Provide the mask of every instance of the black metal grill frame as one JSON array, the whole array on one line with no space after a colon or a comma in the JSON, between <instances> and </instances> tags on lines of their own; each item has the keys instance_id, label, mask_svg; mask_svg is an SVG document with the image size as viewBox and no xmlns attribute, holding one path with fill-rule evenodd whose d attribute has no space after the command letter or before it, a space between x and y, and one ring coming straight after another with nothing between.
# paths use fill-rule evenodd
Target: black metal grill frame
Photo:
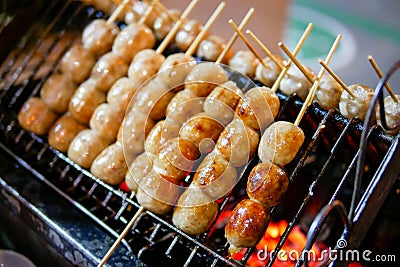
<instances>
[{"instance_id":1,"label":"black metal grill frame","mask_svg":"<svg viewBox=\"0 0 400 267\"><path fill-rule=\"evenodd\" d=\"M71 161L63 154L50 147L46 139L27 132L18 125L16 115L23 102L30 97L38 94L41 86L51 74L61 56L72 44L79 33L75 32L73 38L68 37L61 50L51 62L46 61L49 56L74 27L82 28L85 22L81 20L82 14L86 21L104 15L75 1L54 1L44 9L44 14L32 23L23 35L14 49L8 53L0 68L1 81L0 102L0 147L45 183L112 236L116 238L139 207L133 197L115 187L107 185ZM316 188L326 176L330 165L336 163L338 154L343 155L343 147L350 147L341 181L338 181L329 203L341 197L344 190L352 185L356 160L359 154L358 147L360 136L364 127L358 119L345 119L335 110L325 111L316 104L312 104L309 108L300 126L305 130L307 140L293 163L287 167L290 174L291 188L304 170L313 154L324 151L326 158L306 189L307 194L299 203L278 245L274 250L279 250L283 245L290 232L299 221L310 200L317 194ZM154 252L154 248L162 250L167 259L179 254L187 255L178 259L172 259L171 263L186 266L196 265L225 266L243 266L255 249L248 249L240 262L227 257L227 243L220 240L217 247L213 247L214 241L210 243L210 232L198 237L189 236L171 224L169 217L161 217L147 211L139 219L126 237L123 243L127 250L145 259L148 251ZM365 185L361 186L365 196L387 191L396 179L400 171L393 160L399 153L398 137L393 137L385 134L380 127L374 126L369 129L366 151L367 155L366 163L370 168L366 181L372 184L379 182L383 183L382 188L374 189ZM278 120L293 120L303 102L296 96L279 95L282 105ZM229 202L239 200L237 192L243 189L243 180L234 188L233 193L220 203L220 213L224 210ZM362 234L350 235L351 245L356 247L360 244ZM364 219L354 223L356 229L365 230L368 222ZM50 64L48 72L38 78L42 65ZM49 33L57 33L49 44L43 45ZM357 212L370 215L371 205ZM247 172L259 161L256 157L247 167ZM266 266L271 266L278 255L272 255ZM32 66L28 66L39 53L39 61ZM278 211L278 207L271 210L272 218ZM6 35L5 28L1 28L0 34ZM27 77L20 81L20 76L27 73ZM247 173L243 169L242 176L244 181ZM43 31L39 25L47 25ZM46 20L56 14L50 22ZM372 163L371 159L380 159ZM21 19L16 15L15 20Z\"/></svg>"}]
</instances>

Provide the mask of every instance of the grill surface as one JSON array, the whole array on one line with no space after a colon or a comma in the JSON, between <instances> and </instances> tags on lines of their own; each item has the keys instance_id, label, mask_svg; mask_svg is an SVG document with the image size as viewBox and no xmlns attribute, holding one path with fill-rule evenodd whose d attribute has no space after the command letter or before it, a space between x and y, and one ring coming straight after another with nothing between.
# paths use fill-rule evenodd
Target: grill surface
<instances>
[{"instance_id":1,"label":"grill surface","mask_svg":"<svg viewBox=\"0 0 400 267\"><path fill-rule=\"evenodd\" d=\"M78 38L82 29L90 20L104 15L75 1L53 1L46 7L39 1L30 16L33 23L24 29L17 22L26 19L20 11L10 14L12 23L1 25L0 40L5 40L4 36L8 36L11 27L20 35L18 40L10 40L6 50L2 50L0 74L0 147L22 167L34 174L31 178L47 185L57 197L57 201L66 202L75 211L74 216L83 217L99 229L98 237L99 247L95 252L81 248L88 265L95 264L102 257L139 207L134 197L99 180L88 172L75 164L64 155L50 147L45 136L37 136L21 129L16 118L19 109L28 98L39 94L40 87L51 74L62 55ZM306 136L306 141L294 161L285 168L290 177L290 187L280 205L271 211L273 220L286 219L289 223L275 251L280 249L295 225L299 225L306 231L320 209L336 200L350 204L361 133L364 127L358 119L345 119L335 110L326 111L314 104L309 107L300 125ZM126 237L122 246L111 259L110 264L126 265L138 258L145 263L156 267L159 260L168 266L243 266L255 249L248 249L240 262L227 257L227 243L224 237L224 221L219 220L209 232L197 237L188 236L172 225L170 216L160 217L150 212L143 213ZM374 126L368 129L365 164L361 190L363 204L358 207L351 231L345 228L337 216L326 223L324 235L320 237L326 245L333 246L342 234L349 239L351 247L358 247L376 214L370 202L383 202L400 172L393 159L399 158L398 138L384 134L380 127ZM241 173L242 178L228 197L219 201L220 215L232 209L245 195L245 185L247 174L258 161L255 157ZM279 94L282 106L277 120L294 121L303 103L298 97ZM12 191L15 186L8 186L9 182L2 180L2 186ZM273 255L266 266L272 265L278 255ZM24 8L29 9L29 3L24 3ZM376 189L371 185L380 185Z\"/></svg>"}]
</instances>

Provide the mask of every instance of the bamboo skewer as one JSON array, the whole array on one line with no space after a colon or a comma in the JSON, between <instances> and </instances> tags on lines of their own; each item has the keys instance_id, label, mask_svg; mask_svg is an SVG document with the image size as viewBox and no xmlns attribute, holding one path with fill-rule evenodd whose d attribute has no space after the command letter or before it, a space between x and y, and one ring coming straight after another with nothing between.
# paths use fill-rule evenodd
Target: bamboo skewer
<instances>
[{"instance_id":1,"label":"bamboo skewer","mask_svg":"<svg viewBox=\"0 0 400 267\"><path fill-rule=\"evenodd\" d=\"M330 74L341 86L353 99L357 98L354 94L342 80L334 73L332 69L328 66L320 59L318 61Z\"/></svg>"},{"instance_id":2,"label":"bamboo skewer","mask_svg":"<svg viewBox=\"0 0 400 267\"><path fill-rule=\"evenodd\" d=\"M210 17L207 22L204 26L200 33L198 34L193 42L186 52L185 54L191 56L196 50L198 46L202 40L205 34L208 30L214 23L224 8L226 4L225 2L221 2L218 6L217 8Z\"/></svg>"},{"instance_id":3,"label":"bamboo skewer","mask_svg":"<svg viewBox=\"0 0 400 267\"><path fill-rule=\"evenodd\" d=\"M146 20L155 7L156 3L157 2L160 0L153 0L150 5L146 10L145 12L138 22L138 24L144 24Z\"/></svg>"},{"instance_id":4,"label":"bamboo skewer","mask_svg":"<svg viewBox=\"0 0 400 267\"><path fill-rule=\"evenodd\" d=\"M383 76L383 74L373 57L372 55L369 55L368 58L369 61L372 66L376 72L379 78L382 78ZM399 101L391 87L387 81L385 84L385 86L389 94L394 101L394 102L398 103Z\"/></svg>"},{"instance_id":5,"label":"bamboo skewer","mask_svg":"<svg viewBox=\"0 0 400 267\"><path fill-rule=\"evenodd\" d=\"M322 66L313 84L301 109L294 123L294 124L298 126L302 118L303 117L308 106L311 105L313 99L315 95L315 93L319 85L321 79L325 72L325 68L323 67ZM324 62L322 62L326 65L329 64L331 60L333 55L337 48L342 37L340 33L335 40Z\"/></svg>"},{"instance_id":6,"label":"bamboo skewer","mask_svg":"<svg viewBox=\"0 0 400 267\"><path fill-rule=\"evenodd\" d=\"M307 27L301 37L292 53L294 56L298 56L297 55L304 43L306 39L311 31L313 27L313 23L309 23ZM271 88L272 92L276 92L283 78L291 64L291 60L290 59L282 70L275 82Z\"/></svg>"},{"instance_id":7,"label":"bamboo skewer","mask_svg":"<svg viewBox=\"0 0 400 267\"><path fill-rule=\"evenodd\" d=\"M160 54L163 52L174 37L176 33L179 29L183 22L188 16L192 11L199 1L200 0L194 0L192 1L191 1L182 14L176 23L175 23L170 31L159 46L156 51L156 52Z\"/></svg>"},{"instance_id":8,"label":"bamboo skewer","mask_svg":"<svg viewBox=\"0 0 400 267\"><path fill-rule=\"evenodd\" d=\"M251 30L246 30L246 34L247 34L253 38L253 39L261 48L274 63L282 70L284 67L280 61L276 59L276 58L270 51L261 41Z\"/></svg>"},{"instance_id":9,"label":"bamboo skewer","mask_svg":"<svg viewBox=\"0 0 400 267\"><path fill-rule=\"evenodd\" d=\"M300 62L290 51L283 42L279 42L278 45L285 53L290 59L300 70L305 76L310 83L314 83L314 79L307 69L303 66Z\"/></svg>"},{"instance_id":10,"label":"bamboo skewer","mask_svg":"<svg viewBox=\"0 0 400 267\"><path fill-rule=\"evenodd\" d=\"M221 62L229 50L237 39L238 35L239 36L237 32L235 31L231 38L220 55L219 56L216 61L217 63ZM245 27L249 20L252 16L254 12L255 9L253 7L248 10L248 11L238 27L241 30ZM228 49L225 49L226 48Z\"/></svg>"},{"instance_id":11,"label":"bamboo skewer","mask_svg":"<svg viewBox=\"0 0 400 267\"><path fill-rule=\"evenodd\" d=\"M229 21L229 22L236 32L239 35L246 45L254 55L258 58L260 62L263 66L264 68L268 68L265 63L263 59L255 49L244 35L239 28L231 18Z\"/></svg>"},{"instance_id":12,"label":"bamboo skewer","mask_svg":"<svg viewBox=\"0 0 400 267\"><path fill-rule=\"evenodd\" d=\"M128 4L130 0L124 0L123 2L118 5L118 6L107 20L106 22L107 24L111 24L116 20L119 15L123 10L127 4Z\"/></svg>"}]
</instances>

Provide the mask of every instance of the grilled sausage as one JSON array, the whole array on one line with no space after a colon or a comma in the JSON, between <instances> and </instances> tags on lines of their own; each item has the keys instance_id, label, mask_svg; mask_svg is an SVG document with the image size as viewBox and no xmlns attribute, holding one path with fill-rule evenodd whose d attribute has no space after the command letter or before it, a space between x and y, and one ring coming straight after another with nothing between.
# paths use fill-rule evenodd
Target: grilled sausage
<instances>
[{"instance_id":1,"label":"grilled sausage","mask_svg":"<svg viewBox=\"0 0 400 267\"><path fill-rule=\"evenodd\" d=\"M86 49L81 45L75 45L65 53L61 60L60 64L60 68L62 72L66 74L77 84L79 84L86 80L90 75L92 69L96 62L96 59L93 53L92 53Z\"/></svg>"},{"instance_id":2,"label":"grilled sausage","mask_svg":"<svg viewBox=\"0 0 400 267\"><path fill-rule=\"evenodd\" d=\"M72 141L76 136L80 132L86 128L70 115L71 114L66 113L66 114L59 118L52 126L48 134L48 140L50 145L59 151L63 152L67 152L70 145Z\"/></svg>"},{"instance_id":3,"label":"grilled sausage","mask_svg":"<svg viewBox=\"0 0 400 267\"><path fill-rule=\"evenodd\" d=\"M344 90L341 95L339 105L339 109L342 115L348 118L357 117L363 120L365 117L372 98L374 93L373 89L361 84L354 84L347 87L355 94L356 98L354 98L350 95Z\"/></svg>"},{"instance_id":4,"label":"grilled sausage","mask_svg":"<svg viewBox=\"0 0 400 267\"><path fill-rule=\"evenodd\" d=\"M111 50L112 46L114 42L115 38L119 32L119 28L113 23L109 24L103 19L96 19L87 26L85 28L82 35L82 39L83 47L91 53L98 57Z\"/></svg>"},{"instance_id":5,"label":"grilled sausage","mask_svg":"<svg viewBox=\"0 0 400 267\"><path fill-rule=\"evenodd\" d=\"M235 53L229 61L229 66L236 70L242 74L247 76L251 79L255 77L255 74L256 68L258 64L258 60L252 52L247 50L239 50L239 51Z\"/></svg>"}]
</instances>

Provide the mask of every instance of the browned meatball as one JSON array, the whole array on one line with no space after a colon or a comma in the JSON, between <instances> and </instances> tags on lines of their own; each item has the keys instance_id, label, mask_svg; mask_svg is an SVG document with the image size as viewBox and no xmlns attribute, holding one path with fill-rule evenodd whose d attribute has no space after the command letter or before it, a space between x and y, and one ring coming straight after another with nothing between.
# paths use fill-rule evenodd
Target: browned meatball
<instances>
[{"instance_id":1,"label":"browned meatball","mask_svg":"<svg viewBox=\"0 0 400 267\"><path fill-rule=\"evenodd\" d=\"M149 2L145 1L133 1L133 3L132 4L127 6L127 12L126 10L124 21L125 19L126 24L130 24L137 23L141 18L143 16L147 13L148 8L150 7ZM158 16L158 10L154 7L147 18L146 17L145 23L148 27L152 27L153 24L155 20Z\"/></svg>"},{"instance_id":2,"label":"browned meatball","mask_svg":"<svg viewBox=\"0 0 400 267\"><path fill-rule=\"evenodd\" d=\"M270 215L268 210L260 203L254 200L249 199L245 199L240 202L234 209L230 218L229 219L225 228L225 235L230 245L230 252L235 252L239 249L245 247L254 247L261 238L267 228L268 224L270 220Z\"/></svg>"},{"instance_id":3,"label":"browned meatball","mask_svg":"<svg viewBox=\"0 0 400 267\"><path fill-rule=\"evenodd\" d=\"M174 225L186 233L192 235L197 235L203 233L210 227L216 216L218 211L218 204L203 193L203 191L198 188L191 187L181 195L178 201L176 209L174 211L172 219Z\"/></svg>"},{"instance_id":4,"label":"browned meatball","mask_svg":"<svg viewBox=\"0 0 400 267\"><path fill-rule=\"evenodd\" d=\"M221 85L228 81L228 77L225 71L220 64L217 64L213 62L204 62L198 64L190 71L186 77L185 82L185 88L192 90L196 95L201 97L209 95L212 90L217 86Z\"/></svg>"},{"instance_id":5,"label":"browned meatball","mask_svg":"<svg viewBox=\"0 0 400 267\"><path fill-rule=\"evenodd\" d=\"M170 9L168 13L168 14L164 12L155 19L153 25L153 31L155 36L157 40L161 40L165 38L172 28L176 20L177 21L178 20L181 13L179 10L174 9Z\"/></svg>"},{"instance_id":6,"label":"browned meatball","mask_svg":"<svg viewBox=\"0 0 400 267\"><path fill-rule=\"evenodd\" d=\"M140 183L136 196L138 203L147 210L148 210L157 214L163 215L167 213L172 209L179 194L179 190L176 185L164 179L156 172L153 170L146 175Z\"/></svg>"},{"instance_id":7,"label":"browned meatball","mask_svg":"<svg viewBox=\"0 0 400 267\"><path fill-rule=\"evenodd\" d=\"M400 95L395 95L399 102L395 102L391 96L387 96L384 100L385 113L386 117L386 123L389 127L393 127L400 124ZM380 115L379 106L376 111L376 115L378 124L382 126L382 123ZM400 127L397 127L397 129L389 130L388 132L393 135L395 135L399 132L400 128Z\"/></svg>"},{"instance_id":8,"label":"browned meatball","mask_svg":"<svg viewBox=\"0 0 400 267\"><path fill-rule=\"evenodd\" d=\"M188 20L181 25L180 29L177 33L175 37L175 42L180 50L182 51L186 51L190 46L193 42L197 35L199 34L203 27L202 23L197 20Z\"/></svg>"},{"instance_id":9,"label":"browned meatball","mask_svg":"<svg viewBox=\"0 0 400 267\"><path fill-rule=\"evenodd\" d=\"M70 100L77 88L75 84L67 75L61 74L52 74L46 81L41 89L40 95L44 102L54 111L59 114L65 113L68 109L68 105Z\"/></svg>"},{"instance_id":10,"label":"browned meatball","mask_svg":"<svg viewBox=\"0 0 400 267\"><path fill-rule=\"evenodd\" d=\"M192 91L188 89L184 89L176 94L174 96L169 103L166 109L166 120L170 122L171 121L179 125L181 125L194 115L199 113L203 111L203 98L197 97Z\"/></svg>"},{"instance_id":11,"label":"browned meatball","mask_svg":"<svg viewBox=\"0 0 400 267\"><path fill-rule=\"evenodd\" d=\"M321 106L322 107L326 109L337 108L339 104L340 99L343 89L339 83L328 73L325 73L322 77L320 81L319 86L316 92L315 97L315 101L317 101Z\"/></svg>"},{"instance_id":12,"label":"browned meatball","mask_svg":"<svg viewBox=\"0 0 400 267\"><path fill-rule=\"evenodd\" d=\"M142 113L135 110L131 110L125 117L121 126L118 131L117 140L123 145L126 156L126 161L130 164L136 155L141 154L144 150L144 142L147 135L155 124L153 120L148 117L148 115Z\"/></svg>"},{"instance_id":13,"label":"browned meatball","mask_svg":"<svg viewBox=\"0 0 400 267\"><path fill-rule=\"evenodd\" d=\"M373 89L361 84L355 84L348 86L349 88L354 94L357 98L353 98L348 92L344 90L341 95L339 105L339 109L342 115L348 118L357 117L363 120L365 117L372 98L374 93Z\"/></svg>"},{"instance_id":14,"label":"browned meatball","mask_svg":"<svg viewBox=\"0 0 400 267\"><path fill-rule=\"evenodd\" d=\"M182 53L176 53L167 57L163 64L161 66L159 72L156 76L170 89L181 90L186 77L189 72L196 66L196 62L192 57Z\"/></svg>"},{"instance_id":15,"label":"browned meatball","mask_svg":"<svg viewBox=\"0 0 400 267\"><path fill-rule=\"evenodd\" d=\"M107 183L107 184L116 185L122 182L124 178L126 173L127 167L125 160L124 153L122 146L118 143L114 143L103 150L94 160L91 166L90 170L92 174L101 180Z\"/></svg>"},{"instance_id":16,"label":"browned meatball","mask_svg":"<svg viewBox=\"0 0 400 267\"><path fill-rule=\"evenodd\" d=\"M291 162L294 158L302 145L303 145L305 137L303 130L298 126L286 121L277 121L267 128L261 138L258 153L259 157L262 162L271 162L276 164L280 166L283 166Z\"/></svg>"},{"instance_id":17,"label":"browned meatball","mask_svg":"<svg viewBox=\"0 0 400 267\"><path fill-rule=\"evenodd\" d=\"M165 123L165 121L163 120L157 123L151 130L146 138L145 143L145 150L149 155L158 156L158 154L167 140L177 137L179 132L179 127L176 127L174 124L172 125L173 122L169 123Z\"/></svg>"},{"instance_id":18,"label":"browned meatball","mask_svg":"<svg viewBox=\"0 0 400 267\"><path fill-rule=\"evenodd\" d=\"M247 193L250 199L255 199L266 207L270 207L278 205L281 197L286 191L288 187L289 181L285 171L278 166L269 162L264 163L260 163L254 167L249 175L247 183Z\"/></svg>"},{"instance_id":19,"label":"browned meatball","mask_svg":"<svg viewBox=\"0 0 400 267\"><path fill-rule=\"evenodd\" d=\"M233 56L229 61L229 66L230 66L241 73L242 74L247 76L250 78L254 78L257 65L259 61L258 60L252 52L247 50L241 50L237 52L233 55Z\"/></svg>"},{"instance_id":20,"label":"browned meatball","mask_svg":"<svg viewBox=\"0 0 400 267\"><path fill-rule=\"evenodd\" d=\"M179 134L180 138L187 140L191 142L203 152L209 153L214 147L214 145L223 129L223 125L222 125L217 121L209 116L205 113L202 113L195 115L186 122L181 129ZM212 140L212 144L208 143ZM206 143L202 143L203 140ZM205 140L208 139L208 141Z\"/></svg>"},{"instance_id":21,"label":"browned meatball","mask_svg":"<svg viewBox=\"0 0 400 267\"><path fill-rule=\"evenodd\" d=\"M233 81L228 81L217 87L209 94L204 102L204 111L209 115L214 118L219 122L224 125L228 124L232 120L234 116L234 111L240 99L243 94L242 92Z\"/></svg>"},{"instance_id":22,"label":"browned meatball","mask_svg":"<svg viewBox=\"0 0 400 267\"><path fill-rule=\"evenodd\" d=\"M107 102L115 106L119 106L120 109L124 111L127 109L129 103L139 87L140 87L140 83L138 83L135 81L131 79L126 77L121 77L123 78L118 79L112 86L110 90L107 94Z\"/></svg>"},{"instance_id":23,"label":"browned meatball","mask_svg":"<svg viewBox=\"0 0 400 267\"><path fill-rule=\"evenodd\" d=\"M112 46L114 42L115 38L119 32L119 28L113 23L109 24L103 19L96 19L87 26L85 28L82 35L82 39L83 47L93 54L98 57L111 50Z\"/></svg>"},{"instance_id":24,"label":"browned meatball","mask_svg":"<svg viewBox=\"0 0 400 267\"><path fill-rule=\"evenodd\" d=\"M311 83L305 76L298 68L296 65L292 64L283 78L280 84L280 90L286 94L289 95L296 93L301 99L305 100L312 85ZM315 74L309 67L305 67L306 69L313 77L315 80Z\"/></svg>"},{"instance_id":25,"label":"browned meatball","mask_svg":"<svg viewBox=\"0 0 400 267\"><path fill-rule=\"evenodd\" d=\"M242 121L238 119L234 119L222 132L217 142L216 147L221 154L228 160L230 164L236 167L242 166L248 162L254 154L256 152L259 140L259 137L257 132L248 126L244 125Z\"/></svg>"},{"instance_id":26,"label":"browned meatball","mask_svg":"<svg viewBox=\"0 0 400 267\"><path fill-rule=\"evenodd\" d=\"M100 91L96 89L96 83L93 79L89 79L80 85L72 97L70 101L68 110L72 117L73 117L81 123L87 125L89 122L91 117L97 106L106 101L106 97L105 93Z\"/></svg>"},{"instance_id":27,"label":"browned meatball","mask_svg":"<svg viewBox=\"0 0 400 267\"><path fill-rule=\"evenodd\" d=\"M27 100L23 105L18 115L18 120L20 125L25 129L36 134L40 135L47 134L51 126L57 118L57 116L47 105L43 100L37 97L34 97Z\"/></svg>"},{"instance_id":28,"label":"browned meatball","mask_svg":"<svg viewBox=\"0 0 400 267\"><path fill-rule=\"evenodd\" d=\"M177 138L166 140L164 147L160 151L158 156L154 160L154 170L162 177L173 183L178 183L184 179L191 170L199 156L198 150L194 144L189 141Z\"/></svg>"},{"instance_id":29,"label":"browned meatball","mask_svg":"<svg viewBox=\"0 0 400 267\"><path fill-rule=\"evenodd\" d=\"M256 70L256 79L264 84L265 86L272 87L279 75L281 71L281 68L269 57L265 57L263 60L264 64L263 65L260 61L258 64ZM275 57L280 63L284 63L284 59L280 56L275 56Z\"/></svg>"},{"instance_id":30,"label":"browned meatball","mask_svg":"<svg viewBox=\"0 0 400 267\"><path fill-rule=\"evenodd\" d=\"M152 48L155 44L155 38L151 30L146 25L134 23L127 26L122 30L120 32L116 38L112 47L112 51L117 55L122 58L125 62L130 63L135 55L140 51L147 48Z\"/></svg>"},{"instance_id":31,"label":"browned meatball","mask_svg":"<svg viewBox=\"0 0 400 267\"><path fill-rule=\"evenodd\" d=\"M211 35L202 40L198 47L196 55L208 61L216 61L224 49L226 45L226 41L221 37L217 35ZM224 58L223 62L227 62L230 58L232 56L232 52L230 49L229 51Z\"/></svg>"},{"instance_id":32,"label":"browned meatball","mask_svg":"<svg viewBox=\"0 0 400 267\"><path fill-rule=\"evenodd\" d=\"M96 59L93 53L92 53L86 49L81 45L76 45L69 49L66 53L61 60L60 67L61 71L71 77L74 82L78 84L82 83L85 80L89 77L93 67L96 63Z\"/></svg>"},{"instance_id":33,"label":"browned meatball","mask_svg":"<svg viewBox=\"0 0 400 267\"><path fill-rule=\"evenodd\" d=\"M136 192L138 188L138 184L140 184L143 178L152 170L153 166L153 157L148 154L149 153L143 152L135 158L129 166L127 171L125 175L125 179L126 183L130 190L134 192Z\"/></svg>"},{"instance_id":34,"label":"browned meatball","mask_svg":"<svg viewBox=\"0 0 400 267\"><path fill-rule=\"evenodd\" d=\"M112 105L108 103L103 103L97 107L92 116L89 123L90 128L94 130L104 138L111 142L115 140L124 116L124 112L117 106Z\"/></svg>"},{"instance_id":35,"label":"browned meatball","mask_svg":"<svg viewBox=\"0 0 400 267\"><path fill-rule=\"evenodd\" d=\"M74 138L69 147L68 152L68 157L83 168L89 168L94 160L101 151L107 147L108 142L94 131L90 129L87 129L82 131Z\"/></svg>"},{"instance_id":36,"label":"browned meatball","mask_svg":"<svg viewBox=\"0 0 400 267\"><path fill-rule=\"evenodd\" d=\"M200 188L209 196L213 199L218 199L226 195L233 187L236 183L237 173L236 169L232 166L229 163L220 153L215 150L213 152L207 155L197 169L195 175L194 175L192 184Z\"/></svg>"},{"instance_id":37,"label":"browned meatball","mask_svg":"<svg viewBox=\"0 0 400 267\"><path fill-rule=\"evenodd\" d=\"M279 111L280 104L279 99L275 93L270 89L266 87L254 87L244 94L244 98L242 98L236 108L236 115L248 126L252 128L257 130L259 129L263 130L271 124L274 120Z\"/></svg>"},{"instance_id":38,"label":"browned meatball","mask_svg":"<svg viewBox=\"0 0 400 267\"><path fill-rule=\"evenodd\" d=\"M128 65L122 58L112 52L103 55L97 62L92 71L91 75L91 79L95 81L97 89L104 92L108 92L113 84L121 77L126 76Z\"/></svg>"},{"instance_id":39,"label":"browned meatball","mask_svg":"<svg viewBox=\"0 0 400 267\"><path fill-rule=\"evenodd\" d=\"M70 115L67 113L58 119L52 126L49 132L48 137L49 144L56 149L62 152L67 152L71 142L76 136L80 132L86 128L76 120Z\"/></svg>"},{"instance_id":40,"label":"browned meatball","mask_svg":"<svg viewBox=\"0 0 400 267\"><path fill-rule=\"evenodd\" d=\"M128 72L128 77L134 80L139 83L143 83L157 73L161 66L165 60L165 57L161 54L152 49L145 49L138 52L134 57L129 67Z\"/></svg>"}]
</instances>

